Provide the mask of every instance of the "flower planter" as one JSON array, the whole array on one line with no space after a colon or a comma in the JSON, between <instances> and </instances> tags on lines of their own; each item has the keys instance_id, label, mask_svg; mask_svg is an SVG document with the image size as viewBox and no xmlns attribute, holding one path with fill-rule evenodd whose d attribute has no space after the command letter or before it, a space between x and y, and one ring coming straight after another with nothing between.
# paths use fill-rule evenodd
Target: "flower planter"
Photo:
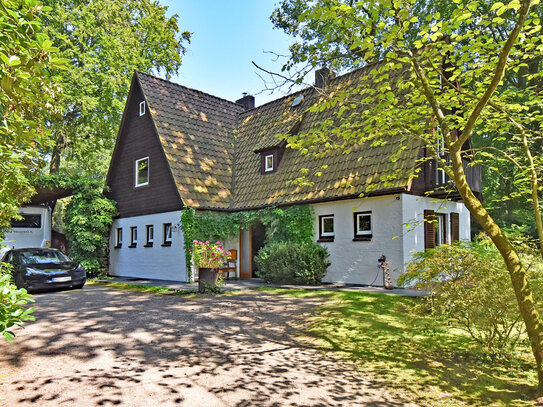
<instances>
[{"instance_id":1,"label":"flower planter","mask_svg":"<svg viewBox=\"0 0 543 407\"><path fill-rule=\"evenodd\" d=\"M199 268L199 292L204 293L206 289L206 286L216 287L218 279L219 273L219 268Z\"/></svg>"}]
</instances>

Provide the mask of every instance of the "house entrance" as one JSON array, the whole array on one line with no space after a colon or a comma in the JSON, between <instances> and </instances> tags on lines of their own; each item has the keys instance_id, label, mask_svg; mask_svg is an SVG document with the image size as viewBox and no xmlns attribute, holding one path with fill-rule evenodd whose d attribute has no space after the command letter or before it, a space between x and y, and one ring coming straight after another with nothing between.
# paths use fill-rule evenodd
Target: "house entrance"
<instances>
[{"instance_id":1,"label":"house entrance","mask_svg":"<svg viewBox=\"0 0 543 407\"><path fill-rule=\"evenodd\" d=\"M264 245L265 237L265 227L262 223L258 222L249 229L240 231L240 277L242 279L256 277L255 273L257 269L256 263L254 261L254 257Z\"/></svg>"}]
</instances>

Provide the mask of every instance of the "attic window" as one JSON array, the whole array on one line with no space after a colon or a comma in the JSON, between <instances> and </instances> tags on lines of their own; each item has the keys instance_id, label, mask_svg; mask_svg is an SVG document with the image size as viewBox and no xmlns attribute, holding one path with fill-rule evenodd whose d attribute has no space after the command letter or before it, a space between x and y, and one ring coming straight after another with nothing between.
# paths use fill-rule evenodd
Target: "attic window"
<instances>
[{"instance_id":1,"label":"attic window","mask_svg":"<svg viewBox=\"0 0 543 407\"><path fill-rule=\"evenodd\" d=\"M135 187L145 186L149 184L149 157L145 157L135 161Z\"/></svg>"},{"instance_id":2,"label":"attic window","mask_svg":"<svg viewBox=\"0 0 543 407\"><path fill-rule=\"evenodd\" d=\"M271 154L265 156L265 172L270 172L274 170L274 158L273 154Z\"/></svg>"},{"instance_id":3,"label":"attic window","mask_svg":"<svg viewBox=\"0 0 543 407\"><path fill-rule=\"evenodd\" d=\"M300 105L303 100L303 95L300 95L294 99L292 103L292 107L296 107L296 106Z\"/></svg>"},{"instance_id":4,"label":"attic window","mask_svg":"<svg viewBox=\"0 0 543 407\"><path fill-rule=\"evenodd\" d=\"M146 108L146 103L145 101L141 101L139 105L139 116L143 116L145 114Z\"/></svg>"}]
</instances>

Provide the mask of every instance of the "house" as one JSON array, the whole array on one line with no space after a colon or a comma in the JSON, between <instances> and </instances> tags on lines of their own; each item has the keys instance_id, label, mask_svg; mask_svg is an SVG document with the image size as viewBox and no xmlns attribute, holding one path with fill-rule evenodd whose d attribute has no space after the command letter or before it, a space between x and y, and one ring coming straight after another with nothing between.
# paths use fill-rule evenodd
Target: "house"
<instances>
[{"instance_id":1,"label":"house","mask_svg":"<svg viewBox=\"0 0 543 407\"><path fill-rule=\"evenodd\" d=\"M409 174L417 164L417 159L427 154L422 145L414 140L395 161L388 159L398 145L394 138L381 145L356 147L348 155L338 150L319 160L288 148L275 134L298 131L305 132L331 112L306 110L319 98L319 90L337 89L357 82L365 68L337 77L324 68L316 72L316 85L257 107L252 96L246 95L235 103L140 72L134 73L107 179L111 198L118 202L119 215L112 225L110 240L110 275L183 281L188 280L180 221L181 211L186 205L200 210L237 211L274 206L310 204L315 216L315 240L329 249L331 266L323 281L362 284L383 284L378 274L377 261L382 255L386 255L394 280L401 273L412 252L455 240L470 240L470 215L458 196L444 195L436 186L448 182L432 159L423 163L418 178L410 179ZM226 242L226 248L238 250L237 277L250 279L254 272L253 257L262 245L264 232L260 224L243 231ZM287 182L298 177L303 168L318 169L327 164L321 177L312 177L312 185L295 185ZM466 164L470 183L475 191L480 191L480 170ZM363 198L359 196L370 183L374 187ZM400 174L392 180L386 178L390 173ZM433 218L435 222L423 222L424 217Z\"/></svg>"}]
</instances>

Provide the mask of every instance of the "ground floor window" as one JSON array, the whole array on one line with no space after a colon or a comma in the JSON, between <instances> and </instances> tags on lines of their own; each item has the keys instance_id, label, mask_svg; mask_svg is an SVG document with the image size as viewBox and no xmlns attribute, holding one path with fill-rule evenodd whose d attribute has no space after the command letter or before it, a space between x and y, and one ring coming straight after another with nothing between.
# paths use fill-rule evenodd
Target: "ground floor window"
<instances>
[{"instance_id":1,"label":"ground floor window","mask_svg":"<svg viewBox=\"0 0 543 407\"><path fill-rule=\"evenodd\" d=\"M353 240L358 241L371 240L372 236L372 214L370 210L365 212L354 212L354 236Z\"/></svg>"},{"instance_id":2,"label":"ground floor window","mask_svg":"<svg viewBox=\"0 0 543 407\"><path fill-rule=\"evenodd\" d=\"M335 236L334 225L334 215L323 215L319 217L319 241L324 242L329 241L333 241Z\"/></svg>"},{"instance_id":3,"label":"ground floor window","mask_svg":"<svg viewBox=\"0 0 543 407\"><path fill-rule=\"evenodd\" d=\"M171 246L172 242L172 224L170 223L164 223L163 226L163 242L162 246Z\"/></svg>"},{"instance_id":4,"label":"ground floor window","mask_svg":"<svg viewBox=\"0 0 543 407\"><path fill-rule=\"evenodd\" d=\"M116 229L115 240L115 248L120 248L122 245L122 228L118 228Z\"/></svg>"},{"instance_id":5,"label":"ground floor window","mask_svg":"<svg viewBox=\"0 0 543 407\"><path fill-rule=\"evenodd\" d=\"M130 228L130 235L131 237L130 242L130 246L128 247L136 247L137 245L137 226L136 228L135 226Z\"/></svg>"},{"instance_id":6,"label":"ground floor window","mask_svg":"<svg viewBox=\"0 0 543 407\"><path fill-rule=\"evenodd\" d=\"M154 238L154 226L152 225L147 225L146 228L146 242L145 247L151 247L153 246Z\"/></svg>"}]
</instances>

